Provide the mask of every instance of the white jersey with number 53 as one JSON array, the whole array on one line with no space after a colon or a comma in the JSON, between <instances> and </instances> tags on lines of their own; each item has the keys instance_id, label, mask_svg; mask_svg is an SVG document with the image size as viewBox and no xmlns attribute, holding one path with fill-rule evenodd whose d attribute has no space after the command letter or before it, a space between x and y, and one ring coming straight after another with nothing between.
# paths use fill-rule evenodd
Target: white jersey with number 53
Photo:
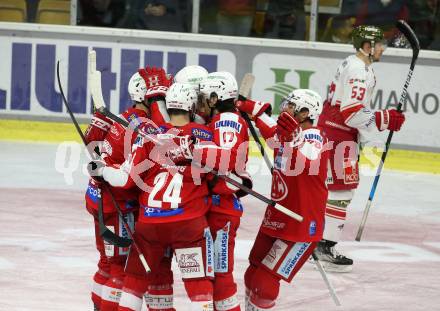
<instances>
[{"instance_id":1,"label":"white jersey with number 53","mask_svg":"<svg viewBox=\"0 0 440 311\"><path fill-rule=\"evenodd\" d=\"M351 55L344 60L339 66L333 81L330 87L328 101L332 106L336 105L340 107L340 111L344 120L345 124L351 127L359 129L369 129L374 127L374 113L368 108L373 94L376 83L376 79L375 74L371 66L367 66L362 60L355 55Z\"/></svg>"}]
</instances>

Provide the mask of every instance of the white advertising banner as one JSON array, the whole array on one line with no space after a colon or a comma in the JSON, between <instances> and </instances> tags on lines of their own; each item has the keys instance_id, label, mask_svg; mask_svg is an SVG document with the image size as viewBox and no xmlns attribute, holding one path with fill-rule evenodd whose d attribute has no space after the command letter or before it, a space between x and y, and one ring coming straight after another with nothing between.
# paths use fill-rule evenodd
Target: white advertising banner
<instances>
[{"instance_id":1,"label":"white advertising banner","mask_svg":"<svg viewBox=\"0 0 440 311\"><path fill-rule=\"evenodd\" d=\"M270 102L276 107L279 103L281 98L295 88L310 88L316 90L326 99L328 88L339 64L342 60L331 58L261 53L254 58L252 71L256 77L252 94L254 98ZM408 97L404 109L407 119L402 131L393 136L393 142L399 144L440 148L440 99L440 83L438 79L439 67L416 65L414 73L408 91ZM377 79L377 83L371 106L373 110L391 108L397 106L404 83L408 73L410 59L407 64L387 63L382 62L373 64Z\"/></svg>"},{"instance_id":2,"label":"white advertising banner","mask_svg":"<svg viewBox=\"0 0 440 311\"><path fill-rule=\"evenodd\" d=\"M87 84L87 56L89 50L95 49L97 53L97 69L102 72L102 86L104 99L114 112L121 112L131 105L127 89L128 82L132 74L144 66L164 67L168 73L174 74L186 65L195 64L201 65L211 71L225 70L235 74L236 70L236 61L235 56L230 50L194 48L189 45L185 47L180 47L161 45L133 44L110 42L97 42L90 40L69 40L32 38L12 36L4 37L0 36L0 49L2 57L0 59L0 114L23 115L52 117L67 116L66 111L62 103L56 76L56 63L60 60L60 73L63 90L74 113L85 116L90 114L92 110L90 97Z\"/></svg>"}]
</instances>

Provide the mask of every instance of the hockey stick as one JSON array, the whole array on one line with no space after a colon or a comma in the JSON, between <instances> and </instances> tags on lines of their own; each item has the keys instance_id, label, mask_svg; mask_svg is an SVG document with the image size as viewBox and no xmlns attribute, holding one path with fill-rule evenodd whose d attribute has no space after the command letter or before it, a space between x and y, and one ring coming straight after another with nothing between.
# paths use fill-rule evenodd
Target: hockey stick
<instances>
[{"instance_id":1,"label":"hockey stick","mask_svg":"<svg viewBox=\"0 0 440 311\"><path fill-rule=\"evenodd\" d=\"M100 77L100 72L96 70L96 54L92 50L89 54L89 64L91 67L89 78L92 80L88 83L91 87L92 96L95 107L98 111L110 119L120 124L126 128L130 128L135 132L141 135L148 140L155 142L153 143L161 144L155 137L144 132L138 128L131 128L130 123L114 114L107 109L103 100L102 97ZM241 190L270 205L279 211L302 223L303 217L295 213L281 205L277 204L276 202L249 188L235 180L225 175L221 175L216 171L205 167L204 169L208 170L213 174L224 180L228 183L233 185Z\"/></svg>"},{"instance_id":2,"label":"hockey stick","mask_svg":"<svg viewBox=\"0 0 440 311\"><path fill-rule=\"evenodd\" d=\"M256 131L248 114L244 112L241 112L241 115L247 123L252 136L257 144L266 164L269 169L271 169L272 165L270 160L265 150L263 145L260 140ZM246 73L241 83L239 91L239 100L246 100L250 93L253 84L255 80L255 76L250 73Z\"/></svg>"},{"instance_id":3,"label":"hockey stick","mask_svg":"<svg viewBox=\"0 0 440 311\"><path fill-rule=\"evenodd\" d=\"M96 70L96 51L91 51L88 58L89 64L89 85L93 100L95 104L95 100L99 101L100 105L104 105L101 86L101 73ZM132 246L134 247L138 254L140 260L146 272L149 273L151 270L140 248L133 237L133 233L131 229L128 224L124 221L122 212L117 204L115 198L111 194L112 201L116 208L126 230L132 242Z\"/></svg>"},{"instance_id":4,"label":"hockey stick","mask_svg":"<svg viewBox=\"0 0 440 311\"><path fill-rule=\"evenodd\" d=\"M406 99L407 95L407 91L419 53L420 47L418 39L414 32L406 22L402 20L396 22L396 26L405 37L411 46L412 52L412 58L409 71L403 88L397 109L398 111L402 111L402 106ZM384 164L390 145L391 140L394 132L390 131L385 145L385 149L383 153L374 179L363 215L356 237L355 241L360 241L363 233L368 215L375 193L381 173Z\"/></svg>"},{"instance_id":5,"label":"hockey stick","mask_svg":"<svg viewBox=\"0 0 440 311\"><path fill-rule=\"evenodd\" d=\"M129 247L132 241L129 239L118 236L105 226L103 218L102 201L101 192L99 188L98 195L99 200L98 205L98 215L99 231L100 235L106 242L110 243L119 247ZM77 131L81 138L91 158L95 160L97 158L94 153L89 150L86 139L76 119L71 110L64 93L61 82L60 77L59 64L59 60L57 63L57 80L60 92L62 96L63 102ZM109 191L111 197L114 200L113 194Z\"/></svg>"},{"instance_id":6,"label":"hockey stick","mask_svg":"<svg viewBox=\"0 0 440 311\"><path fill-rule=\"evenodd\" d=\"M314 250L312 256L316 264L316 266L322 277L336 306L341 306L340 301L332 285L329 280L327 275ZM263 146L249 117L246 113L241 113L247 122L252 135L254 139L259 146L260 151L264 158L267 166L271 173L273 172L273 167L270 161L267 157L267 155L264 151L264 146ZM254 82L255 78L251 73L247 73L243 79L240 87L239 94L244 100L248 97L251 89Z\"/></svg>"},{"instance_id":7,"label":"hockey stick","mask_svg":"<svg viewBox=\"0 0 440 311\"><path fill-rule=\"evenodd\" d=\"M330 295L332 298L336 306L341 306L340 300L339 299L333 286L328 278L328 276L324 269L315 252L314 250L311 257L314 259L316 266L322 277L329 291Z\"/></svg>"}]
</instances>

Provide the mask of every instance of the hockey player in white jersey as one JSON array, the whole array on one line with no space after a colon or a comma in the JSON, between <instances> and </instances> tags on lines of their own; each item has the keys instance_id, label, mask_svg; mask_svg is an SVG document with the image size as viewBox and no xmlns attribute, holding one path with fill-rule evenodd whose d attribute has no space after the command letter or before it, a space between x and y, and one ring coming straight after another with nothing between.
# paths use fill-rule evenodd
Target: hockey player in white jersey
<instances>
[{"instance_id":1,"label":"hockey player in white jersey","mask_svg":"<svg viewBox=\"0 0 440 311\"><path fill-rule=\"evenodd\" d=\"M386 130L399 131L405 120L404 114L394 109L388 109L377 111L371 111L369 107L376 84L376 77L371 64L380 60L385 47L383 43L383 31L375 26L367 26L363 25L356 28L353 32L353 44L357 53L348 57L339 65L330 87L329 94L319 119L318 125L324 129L329 140L334 142L334 148L330 157L329 170L327 182L329 193L326 209L326 222L323 240L319 243L316 252L327 271L340 272L348 272L352 270L353 261L334 250L336 243L340 240L346 217L346 210L359 183L358 158L358 146L366 135L370 136L376 132Z\"/></svg>"}]
</instances>

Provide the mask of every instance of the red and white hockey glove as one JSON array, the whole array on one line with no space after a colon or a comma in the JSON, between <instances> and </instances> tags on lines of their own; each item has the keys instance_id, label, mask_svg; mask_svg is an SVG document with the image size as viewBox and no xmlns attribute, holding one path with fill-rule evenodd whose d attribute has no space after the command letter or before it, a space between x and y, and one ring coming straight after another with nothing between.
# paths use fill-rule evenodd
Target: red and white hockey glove
<instances>
[{"instance_id":1,"label":"red and white hockey glove","mask_svg":"<svg viewBox=\"0 0 440 311\"><path fill-rule=\"evenodd\" d=\"M104 115L99 112L100 111L95 111L90 124L87 129L85 133L85 137L87 142L98 141L102 141L105 137L107 134L113 123L113 121L108 118Z\"/></svg>"},{"instance_id":2,"label":"red and white hockey glove","mask_svg":"<svg viewBox=\"0 0 440 311\"><path fill-rule=\"evenodd\" d=\"M179 136L172 138L170 142L167 146L167 156L176 164L181 164L186 162L190 162L193 158L194 145L196 141L196 137L189 135Z\"/></svg>"},{"instance_id":3,"label":"red and white hockey glove","mask_svg":"<svg viewBox=\"0 0 440 311\"><path fill-rule=\"evenodd\" d=\"M248 100L238 100L236 103L236 107L242 112L244 112L252 116L253 120L254 119L258 117L265 112L266 112L270 115L271 114L271 110L272 108L270 103L266 103L258 101L255 101L247 99Z\"/></svg>"},{"instance_id":4,"label":"red and white hockey glove","mask_svg":"<svg viewBox=\"0 0 440 311\"><path fill-rule=\"evenodd\" d=\"M147 67L144 69L140 69L138 72L143 78L146 84L146 88L147 90L145 96L146 99L156 97L158 96L165 97L168 89L171 85L173 80L172 76L167 74L163 68L151 67Z\"/></svg>"},{"instance_id":5,"label":"red and white hockey glove","mask_svg":"<svg viewBox=\"0 0 440 311\"><path fill-rule=\"evenodd\" d=\"M288 142L293 140L293 134L295 130L299 127L299 124L297 120L287 112L282 112L279 116L277 122L277 126L276 131L278 136L281 141Z\"/></svg>"},{"instance_id":6,"label":"red and white hockey glove","mask_svg":"<svg viewBox=\"0 0 440 311\"><path fill-rule=\"evenodd\" d=\"M405 121L405 115L401 112L394 109L391 109L387 110L382 110L375 112L375 120L377 128L381 131L388 129L389 130L394 131L398 131L402 128L401 127Z\"/></svg>"}]
</instances>

